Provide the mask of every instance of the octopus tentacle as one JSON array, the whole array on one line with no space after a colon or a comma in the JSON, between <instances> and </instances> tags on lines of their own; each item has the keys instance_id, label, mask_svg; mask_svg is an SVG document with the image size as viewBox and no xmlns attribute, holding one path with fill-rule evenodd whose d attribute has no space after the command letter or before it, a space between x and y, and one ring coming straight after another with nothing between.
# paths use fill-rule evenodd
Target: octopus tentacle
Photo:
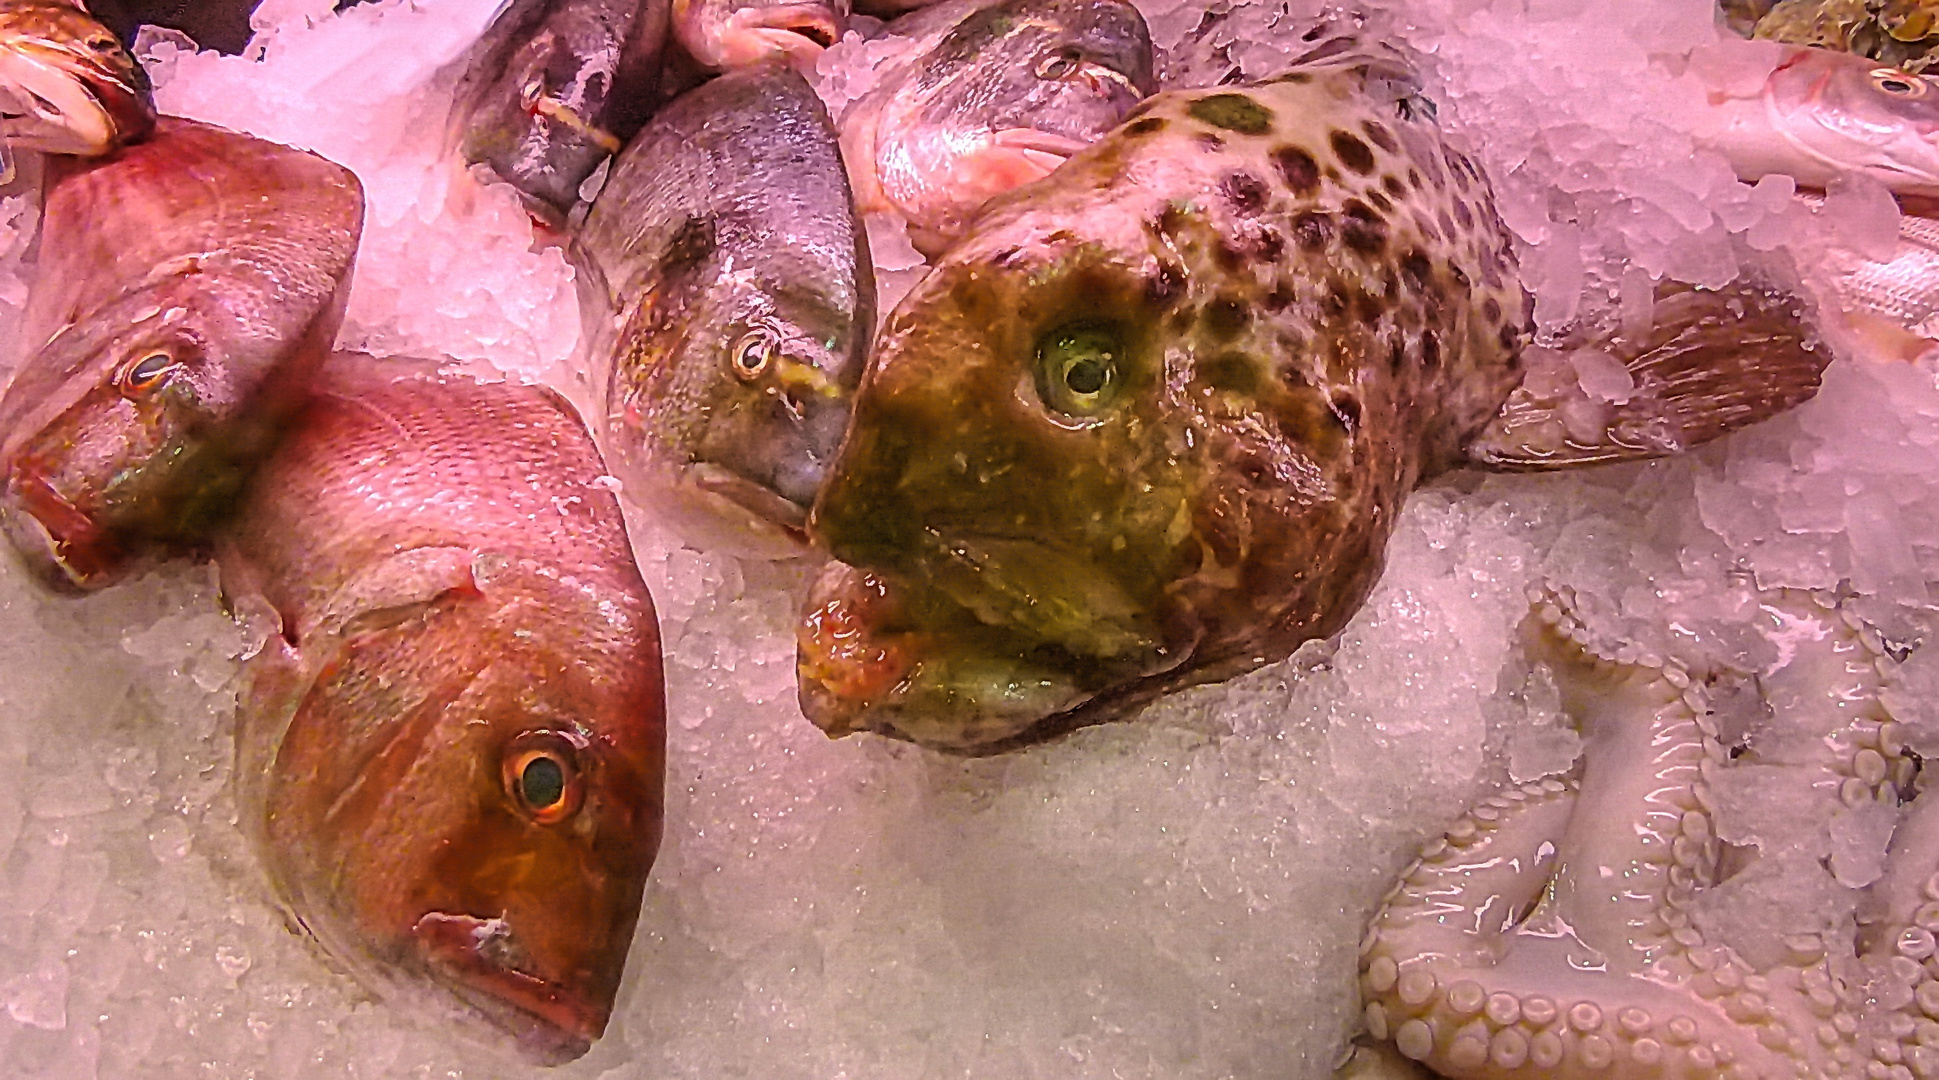
<instances>
[{"instance_id":1,"label":"octopus tentacle","mask_svg":"<svg viewBox=\"0 0 1939 1080\"><path fill-rule=\"evenodd\" d=\"M1609 1078L1888 1075L1910 1056L1895 1033L1911 1019L1883 1026L1863 1024L1864 992L1878 986L1837 965L1820 934L1787 939L1784 961L1761 973L1730 949L1705 941L1686 913L1696 892L1715 883L1717 847L1709 788L1726 764L1698 681L1676 660L1597 640L1573 613L1574 597L1563 590L1538 594L1524 632L1530 656L1556 667L1565 710L1586 738L1580 780L1523 787L1470 811L1405 874L1362 943L1362 976L1368 1031L1440 1074L1456 1078ZM1820 618L1782 596L1769 611L1775 625L1799 630L1776 670L1790 670L1799 707L1834 706L1811 739L1766 748L1818 769L1809 782L1843 798L1889 798L1895 736L1876 704L1874 651L1856 620Z\"/></svg>"}]
</instances>

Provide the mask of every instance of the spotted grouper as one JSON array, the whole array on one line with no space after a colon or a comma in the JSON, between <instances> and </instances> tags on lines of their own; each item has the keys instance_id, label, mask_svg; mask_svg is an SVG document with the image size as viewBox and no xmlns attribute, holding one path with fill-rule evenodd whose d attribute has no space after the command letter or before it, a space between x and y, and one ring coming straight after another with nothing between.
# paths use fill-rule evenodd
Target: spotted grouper
<instances>
[{"instance_id":1,"label":"spotted grouper","mask_svg":"<svg viewBox=\"0 0 1939 1080\"><path fill-rule=\"evenodd\" d=\"M1533 310L1483 172L1444 139L1410 65L1386 48L1336 37L1262 85L1161 94L1047 179L997 199L886 322L856 398L852 424L810 518L809 535L836 558L812 588L798 632L800 696L805 715L833 736L866 729L952 751L991 752L1115 717L1162 692L1251 670L1344 627L1376 583L1397 510L1423 480L1465 464L1528 470L1668 454L1772 415L1811 396L1826 359L1793 294L1751 281L1717 292L1672 285L1658 291L1653 327L1585 340L1625 364L1638 389L1585 423L1581 406L1523 383Z\"/></svg>"},{"instance_id":2,"label":"spotted grouper","mask_svg":"<svg viewBox=\"0 0 1939 1080\"><path fill-rule=\"evenodd\" d=\"M607 1025L661 833L665 698L657 624L599 455L578 415L556 394L534 386L476 381L424 365L341 354L320 373L316 395L252 486L220 549L224 591L238 614L270 631L248 666L238 709L238 803L273 884L296 924L371 990L450 1021L486 1043L550 1065L581 1056Z\"/></svg>"}]
</instances>

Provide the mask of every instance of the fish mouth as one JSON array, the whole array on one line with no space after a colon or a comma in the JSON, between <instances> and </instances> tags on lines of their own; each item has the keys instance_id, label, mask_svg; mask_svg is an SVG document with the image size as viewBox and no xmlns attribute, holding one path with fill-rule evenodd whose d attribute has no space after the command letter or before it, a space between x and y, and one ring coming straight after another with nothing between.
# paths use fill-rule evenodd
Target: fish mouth
<instances>
[{"instance_id":1,"label":"fish mouth","mask_svg":"<svg viewBox=\"0 0 1939 1080\"><path fill-rule=\"evenodd\" d=\"M519 1055L537 1065L561 1065L583 1056L603 1033L611 1012L611 1000L604 1001L523 971L487 953L515 951L515 944L508 946L509 932L502 920L434 912L424 915L411 930L424 961L439 984L492 1028L510 1037Z\"/></svg>"},{"instance_id":2,"label":"fish mouth","mask_svg":"<svg viewBox=\"0 0 1939 1080\"><path fill-rule=\"evenodd\" d=\"M996 174L995 182L976 183L976 188L994 187L1002 191L1043 178L1091 144L1084 141L1036 128L1009 128L994 132L986 148L972 155L971 167L980 173Z\"/></svg>"},{"instance_id":3,"label":"fish mouth","mask_svg":"<svg viewBox=\"0 0 1939 1080\"><path fill-rule=\"evenodd\" d=\"M6 487L6 498L0 501L0 526L23 561L42 580L57 590L76 593L90 591L110 583L116 576L123 558L119 544L88 515L76 507L44 479L15 472Z\"/></svg>"},{"instance_id":4,"label":"fish mouth","mask_svg":"<svg viewBox=\"0 0 1939 1080\"><path fill-rule=\"evenodd\" d=\"M812 68L822 52L839 41L841 27L829 9L818 4L788 4L768 7L738 9L730 16L720 36L717 66L742 67L773 57L782 58L798 67Z\"/></svg>"},{"instance_id":5,"label":"fish mouth","mask_svg":"<svg viewBox=\"0 0 1939 1080\"><path fill-rule=\"evenodd\" d=\"M153 130L155 113L139 89L79 49L35 38L0 38L0 137L12 144L44 153L97 156Z\"/></svg>"}]
</instances>

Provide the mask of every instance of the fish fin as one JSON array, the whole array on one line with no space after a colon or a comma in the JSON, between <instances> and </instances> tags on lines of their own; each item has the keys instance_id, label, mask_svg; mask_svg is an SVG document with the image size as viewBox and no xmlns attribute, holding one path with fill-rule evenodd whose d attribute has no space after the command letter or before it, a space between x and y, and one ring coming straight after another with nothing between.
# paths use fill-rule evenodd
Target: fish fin
<instances>
[{"instance_id":1,"label":"fish fin","mask_svg":"<svg viewBox=\"0 0 1939 1080\"><path fill-rule=\"evenodd\" d=\"M393 626L419 614L447 592L476 592L480 588L474 575L475 553L467 547L438 546L406 550L370 565L341 585L323 606L315 628L347 638Z\"/></svg>"},{"instance_id":2,"label":"fish fin","mask_svg":"<svg viewBox=\"0 0 1939 1080\"><path fill-rule=\"evenodd\" d=\"M1592 394L1575 378L1538 378L1535 365L1492 421L1467 445L1469 463L1502 471L1535 471L1673 455L1782 413L1814 396L1831 353L1807 317L1803 298L1788 290L1741 279L1717 291L1671 281L1657 285L1651 326L1641 333L1578 341L1566 354L1550 350L1551 367L1585 369L1579 359L1613 361L1627 374L1631 389Z\"/></svg>"}]
</instances>

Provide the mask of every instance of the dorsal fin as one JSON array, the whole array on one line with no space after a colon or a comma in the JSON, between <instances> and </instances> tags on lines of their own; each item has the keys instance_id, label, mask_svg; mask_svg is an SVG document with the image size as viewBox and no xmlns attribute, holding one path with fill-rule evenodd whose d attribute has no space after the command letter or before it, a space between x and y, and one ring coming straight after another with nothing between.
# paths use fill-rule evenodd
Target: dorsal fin
<instances>
[{"instance_id":1,"label":"dorsal fin","mask_svg":"<svg viewBox=\"0 0 1939 1080\"><path fill-rule=\"evenodd\" d=\"M1471 464L1504 471L1544 470L1664 456L1677 453L1780 414L1813 397L1831 354L1809 321L1805 302L1795 292L1742 278L1717 291L1672 281L1656 286L1651 326L1640 334L1577 340L1561 355L1621 366L1633 388L1593 397L1576 379L1525 379L1494 418L1467 446Z\"/></svg>"}]
</instances>

